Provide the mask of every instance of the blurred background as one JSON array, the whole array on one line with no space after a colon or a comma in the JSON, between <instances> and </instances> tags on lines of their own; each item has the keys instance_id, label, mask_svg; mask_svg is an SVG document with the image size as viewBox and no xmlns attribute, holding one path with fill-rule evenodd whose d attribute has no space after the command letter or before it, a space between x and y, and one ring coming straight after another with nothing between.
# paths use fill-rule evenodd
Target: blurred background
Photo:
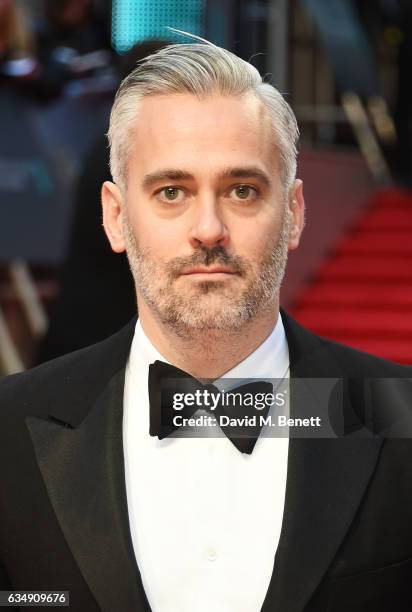
<instances>
[{"instance_id":1,"label":"blurred background","mask_svg":"<svg viewBox=\"0 0 412 612\"><path fill-rule=\"evenodd\" d=\"M252 62L286 97L296 113L301 130L298 177L303 178L307 205L307 225L300 248L291 254L281 296L283 306L302 323L319 334L400 363L412 363L412 100L410 70L412 63L412 2L406 0L199 0L0 0L0 376L16 372L105 338L126 323L136 311L133 286L125 257L112 254L101 227L100 186L109 176L106 134L112 100L121 79L135 66L135 62L168 42L188 42L165 26L177 28L202 36Z\"/></svg>"}]
</instances>

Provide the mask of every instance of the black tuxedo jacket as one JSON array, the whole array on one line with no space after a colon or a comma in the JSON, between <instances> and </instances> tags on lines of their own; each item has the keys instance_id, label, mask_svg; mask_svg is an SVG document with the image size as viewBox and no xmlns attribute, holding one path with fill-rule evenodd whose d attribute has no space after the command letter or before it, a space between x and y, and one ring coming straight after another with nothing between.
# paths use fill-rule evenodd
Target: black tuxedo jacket
<instances>
[{"instance_id":1,"label":"black tuxedo jacket","mask_svg":"<svg viewBox=\"0 0 412 612\"><path fill-rule=\"evenodd\" d=\"M0 590L69 590L72 612L150 612L131 543L126 498L122 438L123 392L125 369L134 330L135 321L105 341L50 362L28 372L6 378L0 385ZM404 612L412 610L412 442L408 439L357 438L352 435L339 439L290 439L285 507L282 529L273 572L262 612ZM291 362L291 377L412 377L412 369L387 362L328 341L311 334L283 312Z\"/></svg>"}]
</instances>

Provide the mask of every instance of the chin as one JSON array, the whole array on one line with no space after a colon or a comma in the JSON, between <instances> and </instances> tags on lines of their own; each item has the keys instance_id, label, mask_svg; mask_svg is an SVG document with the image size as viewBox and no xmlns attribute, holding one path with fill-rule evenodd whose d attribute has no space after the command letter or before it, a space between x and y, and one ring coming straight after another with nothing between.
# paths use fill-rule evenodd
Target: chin
<instances>
[{"instance_id":1,"label":"chin","mask_svg":"<svg viewBox=\"0 0 412 612\"><path fill-rule=\"evenodd\" d=\"M204 304L204 308L199 300L196 307L184 312L181 311L175 319L177 325L193 331L217 331L221 332L228 331L235 331L241 328L250 318L247 308L231 307L222 300L217 304Z\"/></svg>"}]
</instances>

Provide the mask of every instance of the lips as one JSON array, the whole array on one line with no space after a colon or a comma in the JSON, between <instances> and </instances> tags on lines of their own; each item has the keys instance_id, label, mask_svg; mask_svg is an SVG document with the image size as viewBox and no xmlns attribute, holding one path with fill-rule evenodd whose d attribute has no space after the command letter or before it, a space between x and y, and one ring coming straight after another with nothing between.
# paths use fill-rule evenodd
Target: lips
<instances>
[{"instance_id":1,"label":"lips","mask_svg":"<svg viewBox=\"0 0 412 612\"><path fill-rule=\"evenodd\" d=\"M233 274L235 273L231 270L227 268L221 267L217 267L207 268L195 267L197 268L192 268L182 273L182 275L206 274L211 274L209 275L218 274Z\"/></svg>"}]
</instances>

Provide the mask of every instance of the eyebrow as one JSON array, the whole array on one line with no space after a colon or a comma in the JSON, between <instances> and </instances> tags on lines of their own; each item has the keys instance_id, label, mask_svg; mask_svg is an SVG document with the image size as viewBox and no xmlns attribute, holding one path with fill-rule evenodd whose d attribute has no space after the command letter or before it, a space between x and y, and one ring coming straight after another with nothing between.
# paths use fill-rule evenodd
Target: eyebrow
<instances>
[{"instance_id":1,"label":"eyebrow","mask_svg":"<svg viewBox=\"0 0 412 612\"><path fill-rule=\"evenodd\" d=\"M258 180L267 187L269 187L271 183L269 176L261 168L254 166L240 167L226 168L221 171L218 176L219 179L233 178L253 178ZM163 169L145 175L142 184L144 189L148 189L157 183L169 180L173 181L186 180L194 180L195 178L192 174L178 169L171 168L169 169Z\"/></svg>"}]
</instances>

